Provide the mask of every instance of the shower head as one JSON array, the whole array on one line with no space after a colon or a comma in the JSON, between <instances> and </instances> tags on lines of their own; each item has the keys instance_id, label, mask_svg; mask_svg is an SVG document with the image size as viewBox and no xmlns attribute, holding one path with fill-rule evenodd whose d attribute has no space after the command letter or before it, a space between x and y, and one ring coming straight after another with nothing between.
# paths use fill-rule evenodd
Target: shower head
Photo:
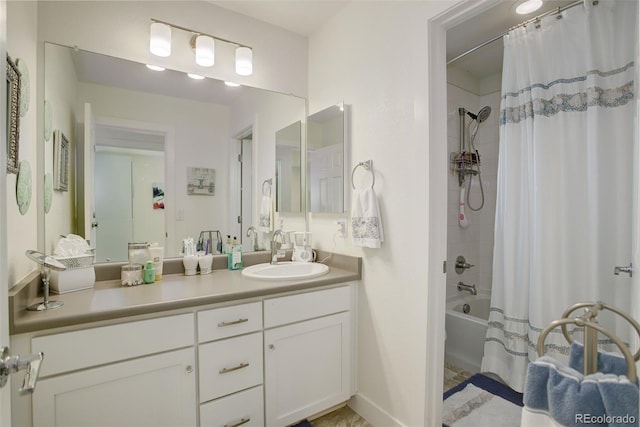
<instances>
[{"instance_id":1,"label":"shower head","mask_svg":"<svg viewBox=\"0 0 640 427\"><path fill-rule=\"evenodd\" d=\"M491 111L491 107L489 106L485 106L479 111L477 115L473 114L474 113L467 112L467 113L472 119L478 121L476 122L481 123L485 121L490 115Z\"/></svg>"}]
</instances>

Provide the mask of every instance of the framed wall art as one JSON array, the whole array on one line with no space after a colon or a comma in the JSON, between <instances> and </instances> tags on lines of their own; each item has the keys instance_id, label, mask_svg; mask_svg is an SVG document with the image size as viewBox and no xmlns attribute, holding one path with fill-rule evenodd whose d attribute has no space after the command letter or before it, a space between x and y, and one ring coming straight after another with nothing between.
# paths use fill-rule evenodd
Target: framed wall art
<instances>
[{"instance_id":1,"label":"framed wall art","mask_svg":"<svg viewBox=\"0 0 640 427\"><path fill-rule=\"evenodd\" d=\"M20 72L15 64L7 54L6 61L6 77L7 99L7 134L6 138L7 168L7 172L17 174L19 169L19 148L20 100L21 83L20 78Z\"/></svg>"},{"instance_id":2,"label":"framed wall art","mask_svg":"<svg viewBox=\"0 0 640 427\"><path fill-rule=\"evenodd\" d=\"M204 195L213 196L215 193L215 169L191 167L187 167L187 195Z\"/></svg>"},{"instance_id":3,"label":"framed wall art","mask_svg":"<svg viewBox=\"0 0 640 427\"><path fill-rule=\"evenodd\" d=\"M70 159L69 160L70 153L70 144L66 137L60 130L56 130L53 134L53 140L54 148L53 152L54 156L54 168L53 172L54 188L55 190L68 191Z\"/></svg>"}]
</instances>

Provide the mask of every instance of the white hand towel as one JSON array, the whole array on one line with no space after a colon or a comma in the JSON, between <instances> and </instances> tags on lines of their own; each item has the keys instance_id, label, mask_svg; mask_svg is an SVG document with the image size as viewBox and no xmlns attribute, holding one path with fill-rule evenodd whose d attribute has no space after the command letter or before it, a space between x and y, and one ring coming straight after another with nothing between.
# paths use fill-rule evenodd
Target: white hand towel
<instances>
[{"instance_id":1,"label":"white hand towel","mask_svg":"<svg viewBox=\"0 0 640 427\"><path fill-rule=\"evenodd\" d=\"M375 191L371 187L363 189L356 189L353 193L352 211L351 213L353 241L354 245L363 247L380 248L381 244L384 240L384 236L378 200Z\"/></svg>"},{"instance_id":2,"label":"white hand towel","mask_svg":"<svg viewBox=\"0 0 640 427\"><path fill-rule=\"evenodd\" d=\"M259 230L263 232L268 232L272 231L273 223L273 217L272 198L264 194L261 201L260 209L259 222Z\"/></svg>"}]
</instances>

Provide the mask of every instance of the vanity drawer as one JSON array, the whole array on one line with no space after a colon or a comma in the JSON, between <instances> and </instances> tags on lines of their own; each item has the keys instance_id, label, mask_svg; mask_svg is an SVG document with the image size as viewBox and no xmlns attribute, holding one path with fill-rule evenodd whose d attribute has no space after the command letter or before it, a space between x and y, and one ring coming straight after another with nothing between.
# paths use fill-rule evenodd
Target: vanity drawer
<instances>
[{"instance_id":1,"label":"vanity drawer","mask_svg":"<svg viewBox=\"0 0 640 427\"><path fill-rule=\"evenodd\" d=\"M230 427L242 425L244 427L263 427L264 423L263 386L258 387L247 390L201 405L200 410L200 419L202 427Z\"/></svg>"},{"instance_id":2,"label":"vanity drawer","mask_svg":"<svg viewBox=\"0 0 640 427\"><path fill-rule=\"evenodd\" d=\"M349 310L351 306L351 288L347 286L325 290L264 300L264 327L268 328L318 317Z\"/></svg>"},{"instance_id":3,"label":"vanity drawer","mask_svg":"<svg viewBox=\"0 0 640 427\"><path fill-rule=\"evenodd\" d=\"M87 329L36 337L32 339L31 347L33 351L44 352L46 361L42 364L40 375L45 376L71 371L180 348L184 347L193 346L194 328L194 319L193 314L178 315Z\"/></svg>"},{"instance_id":4,"label":"vanity drawer","mask_svg":"<svg viewBox=\"0 0 640 427\"><path fill-rule=\"evenodd\" d=\"M261 384L263 376L263 365L262 350L263 344L262 332L200 345L199 350L199 369L200 403L204 402Z\"/></svg>"},{"instance_id":5,"label":"vanity drawer","mask_svg":"<svg viewBox=\"0 0 640 427\"><path fill-rule=\"evenodd\" d=\"M262 306L261 302L257 302L203 311L198 313L198 342L202 342L211 341L252 332L262 329Z\"/></svg>"}]
</instances>

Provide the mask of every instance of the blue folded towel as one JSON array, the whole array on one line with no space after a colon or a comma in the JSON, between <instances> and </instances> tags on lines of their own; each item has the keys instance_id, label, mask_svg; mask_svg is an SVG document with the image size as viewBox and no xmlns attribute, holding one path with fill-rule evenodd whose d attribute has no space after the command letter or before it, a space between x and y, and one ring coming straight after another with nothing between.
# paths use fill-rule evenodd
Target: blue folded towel
<instances>
[{"instance_id":1,"label":"blue folded towel","mask_svg":"<svg viewBox=\"0 0 640 427\"><path fill-rule=\"evenodd\" d=\"M538 417L544 415L552 419L556 424L551 423L547 425L578 426L590 425L611 426L638 426L638 403L640 396L638 386L630 382L626 377L621 375L597 373L585 376L573 368L565 366L549 356L544 356L529 364L525 385L524 398L523 425L534 425L524 421L533 414ZM537 424L541 425L538 418Z\"/></svg>"},{"instance_id":2,"label":"blue folded towel","mask_svg":"<svg viewBox=\"0 0 640 427\"><path fill-rule=\"evenodd\" d=\"M605 374L626 375L627 373L627 362L621 354L606 352L598 350L597 371ZM574 369L583 373L584 348L583 344L574 341L571 345L569 356L569 366Z\"/></svg>"}]
</instances>

